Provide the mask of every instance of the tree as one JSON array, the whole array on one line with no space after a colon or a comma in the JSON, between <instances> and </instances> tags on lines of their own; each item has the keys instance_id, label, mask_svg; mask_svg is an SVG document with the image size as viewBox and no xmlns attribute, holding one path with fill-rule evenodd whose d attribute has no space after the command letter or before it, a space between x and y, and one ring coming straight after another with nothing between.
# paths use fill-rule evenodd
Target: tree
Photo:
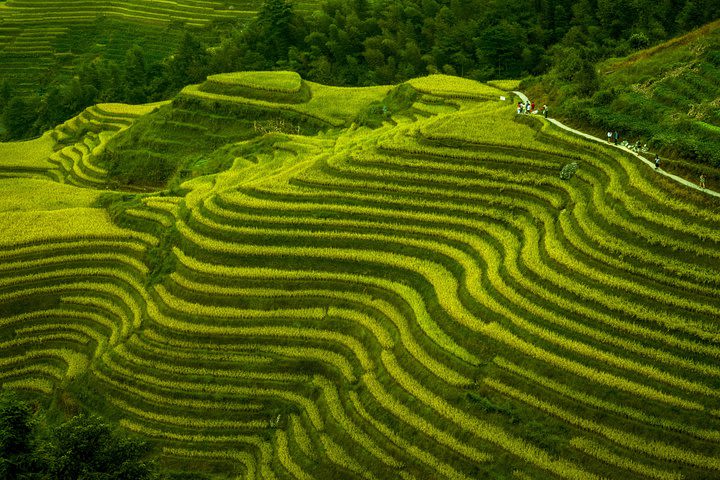
<instances>
[{"instance_id":1,"label":"tree","mask_svg":"<svg viewBox=\"0 0 720 480\"><path fill-rule=\"evenodd\" d=\"M263 46L260 53L273 64L282 58L287 58L287 54L292 36L291 27L294 15L292 4L286 0L266 0L263 4L258 14L257 23L261 27L262 35L259 45Z\"/></svg>"},{"instance_id":2,"label":"tree","mask_svg":"<svg viewBox=\"0 0 720 480\"><path fill-rule=\"evenodd\" d=\"M497 78L515 78L521 76L523 67L522 56L523 49L527 46L523 29L518 25L503 20L497 25L483 30L475 40L477 48L477 56L493 69L491 75Z\"/></svg>"},{"instance_id":3,"label":"tree","mask_svg":"<svg viewBox=\"0 0 720 480\"><path fill-rule=\"evenodd\" d=\"M693 0L688 0L685 4L681 11L679 13L676 20L678 27L682 30L689 30L693 27L701 23L703 19L703 16L697 2Z\"/></svg>"},{"instance_id":4,"label":"tree","mask_svg":"<svg viewBox=\"0 0 720 480\"><path fill-rule=\"evenodd\" d=\"M157 480L161 478L154 462L146 460L149 450L147 443L124 435L96 416L78 415L52 429L41 430L37 415L30 406L11 393L5 393L0 398L0 477L4 480L50 479L59 480Z\"/></svg>"},{"instance_id":5,"label":"tree","mask_svg":"<svg viewBox=\"0 0 720 480\"><path fill-rule=\"evenodd\" d=\"M113 480L152 480L158 478L154 464L144 460L148 450L146 442L129 438L112 429L109 425L96 416L79 415L62 424L53 431L53 439L48 449L49 461L48 473L56 480L94 479Z\"/></svg>"},{"instance_id":6,"label":"tree","mask_svg":"<svg viewBox=\"0 0 720 480\"><path fill-rule=\"evenodd\" d=\"M31 457L33 449L33 432L34 426L32 410L29 405L19 400L14 394L8 392L0 396L0 478L7 480L13 480L17 478L23 473L29 470L28 466L32 463Z\"/></svg>"},{"instance_id":7,"label":"tree","mask_svg":"<svg viewBox=\"0 0 720 480\"><path fill-rule=\"evenodd\" d=\"M576 86L579 95L589 97L597 91L599 87L599 81L596 69L594 63L593 63L587 59L581 59L580 67L573 77L573 82Z\"/></svg>"},{"instance_id":8,"label":"tree","mask_svg":"<svg viewBox=\"0 0 720 480\"><path fill-rule=\"evenodd\" d=\"M0 112L13 96L13 87L9 79L3 79L0 83Z\"/></svg>"},{"instance_id":9,"label":"tree","mask_svg":"<svg viewBox=\"0 0 720 480\"><path fill-rule=\"evenodd\" d=\"M147 68L144 52L139 46L135 45L126 52L124 64L125 70L126 98L131 103L143 103L147 101L146 90L148 81Z\"/></svg>"},{"instance_id":10,"label":"tree","mask_svg":"<svg viewBox=\"0 0 720 480\"><path fill-rule=\"evenodd\" d=\"M169 81L173 88L178 88L193 83L198 83L204 80L208 72L210 60L210 56L203 45L187 31L182 38L177 52L171 59L169 63L168 70Z\"/></svg>"},{"instance_id":11,"label":"tree","mask_svg":"<svg viewBox=\"0 0 720 480\"><path fill-rule=\"evenodd\" d=\"M3 110L3 123L6 129L8 138L15 139L30 135L35 132L33 126L36 116L37 98L31 98L27 100L19 96L11 98Z\"/></svg>"}]
</instances>

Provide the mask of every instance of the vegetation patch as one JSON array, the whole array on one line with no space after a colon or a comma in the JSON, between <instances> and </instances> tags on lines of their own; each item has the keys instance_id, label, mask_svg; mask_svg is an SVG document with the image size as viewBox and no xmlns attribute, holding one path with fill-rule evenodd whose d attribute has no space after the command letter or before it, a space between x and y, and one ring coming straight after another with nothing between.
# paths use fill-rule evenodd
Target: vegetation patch
<instances>
[{"instance_id":1,"label":"vegetation patch","mask_svg":"<svg viewBox=\"0 0 720 480\"><path fill-rule=\"evenodd\" d=\"M407 84L402 84L391 90L382 101L373 101L358 115L357 120L358 124L374 128L381 126L384 121L391 121L394 115L412 117L413 112L418 113L413 110L413 106L416 101L421 95L418 91Z\"/></svg>"}]
</instances>

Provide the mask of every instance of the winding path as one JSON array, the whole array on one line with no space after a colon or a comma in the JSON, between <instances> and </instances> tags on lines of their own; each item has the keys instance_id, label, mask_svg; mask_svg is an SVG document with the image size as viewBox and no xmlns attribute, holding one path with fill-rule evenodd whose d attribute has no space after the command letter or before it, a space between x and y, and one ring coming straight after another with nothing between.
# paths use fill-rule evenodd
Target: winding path
<instances>
[{"instance_id":1,"label":"winding path","mask_svg":"<svg viewBox=\"0 0 720 480\"><path fill-rule=\"evenodd\" d=\"M659 169L657 172L681 184L710 195L720 198L720 193L706 188L705 189L701 188L696 184L678 176ZM577 130L567 126L555 119L549 118L547 120L552 123L565 130L594 141L607 145L605 140ZM609 144L614 147L620 149L633 155L649 166L654 169L654 163L637 153L624 146ZM528 101L527 97L524 93L517 91L513 91L522 101L524 103Z\"/></svg>"}]
</instances>

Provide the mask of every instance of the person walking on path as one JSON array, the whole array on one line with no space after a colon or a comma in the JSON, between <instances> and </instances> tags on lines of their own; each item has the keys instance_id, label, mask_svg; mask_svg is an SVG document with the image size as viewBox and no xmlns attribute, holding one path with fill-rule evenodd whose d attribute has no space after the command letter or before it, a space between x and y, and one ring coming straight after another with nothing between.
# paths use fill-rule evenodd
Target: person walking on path
<instances>
[{"instance_id":1,"label":"person walking on path","mask_svg":"<svg viewBox=\"0 0 720 480\"><path fill-rule=\"evenodd\" d=\"M526 100L525 108L526 112L524 113L529 114L531 111L531 105L529 99L527 102Z\"/></svg>"},{"instance_id":2,"label":"person walking on path","mask_svg":"<svg viewBox=\"0 0 720 480\"><path fill-rule=\"evenodd\" d=\"M654 162L655 166L655 170L658 170L660 166L660 159L658 155L659 154L655 154L655 158Z\"/></svg>"},{"instance_id":3,"label":"person walking on path","mask_svg":"<svg viewBox=\"0 0 720 480\"><path fill-rule=\"evenodd\" d=\"M700 187L701 189L705 189L706 187L706 180L704 174L701 173L700 178Z\"/></svg>"},{"instance_id":4,"label":"person walking on path","mask_svg":"<svg viewBox=\"0 0 720 480\"><path fill-rule=\"evenodd\" d=\"M608 143L611 143L612 138L613 134L612 131L608 131L607 134L607 139Z\"/></svg>"},{"instance_id":5,"label":"person walking on path","mask_svg":"<svg viewBox=\"0 0 720 480\"><path fill-rule=\"evenodd\" d=\"M548 107L545 103L543 106L543 115L546 120L548 117Z\"/></svg>"},{"instance_id":6,"label":"person walking on path","mask_svg":"<svg viewBox=\"0 0 720 480\"><path fill-rule=\"evenodd\" d=\"M614 131L613 135L614 141L614 143L617 147L619 138L619 133L618 131Z\"/></svg>"}]
</instances>

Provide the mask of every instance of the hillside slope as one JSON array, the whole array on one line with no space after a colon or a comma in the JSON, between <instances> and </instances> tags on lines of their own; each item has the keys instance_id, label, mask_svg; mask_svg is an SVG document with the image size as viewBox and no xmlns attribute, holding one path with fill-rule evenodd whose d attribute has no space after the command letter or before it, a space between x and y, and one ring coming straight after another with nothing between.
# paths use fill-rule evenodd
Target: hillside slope
<instances>
[{"instance_id":1,"label":"hillside slope","mask_svg":"<svg viewBox=\"0 0 720 480\"><path fill-rule=\"evenodd\" d=\"M5 81L18 93L33 93L61 78L71 78L78 73L77 66L79 58L100 56L121 62L127 50L136 45L142 47L147 59L155 61L170 55L176 47L183 31L188 30L200 36L206 35L211 22L242 22L254 18L262 4L262 0L184 0L157 2L138 0L68 1L8 0L0 5L0 85ZM298 0L292 2L298 12L309 12L319 4L314 0Z\"/></svg>"},{"instance_id":2,"label":"hillside slope","mask_svg":"<svg viewBox=\"0 0 720 480\"><path fill-rule=\"evenodd\" d=\"M7 165L0 207L0 384L69 410L87 408L156 443L163 465L170 470L203 472L213 478L276 479L344 479L609 478L706 479L720 475L720 243L718 201L671 183L623 152L573 137L538 116L516 115L512 103L499 101L502 89L439 75L408 82L417 95L412 106L392 114L390 89L336 89L310 84L311 91L328 93L323 103L304 102L303 80L285 72L215 78L187 90L170 105L152 106L117 136L140 137L164 121L170 136L197 132L199 149L212 145L209 124L228 128L214 139L231 138L229 117L263 120L252 138L236 139L200 157L211 163L219 154L232 158L165 191L142 194L114 193L38 178L12 177L22 145L2 146L0 165ZM384 115L371 129L351 120L362 111ZM43 141L62 148L57 133ZM40 164L39 150L27 162Z\"/></svg>"},{"instance_id":3,"label":"hillside slope","mask_svg":"<svg viewBox=\"0 0 720 480\"><path fill-rule=\"evenodd\" d=\"M555 112L576 122L584 122L602 129L619 130L627 140L634 142L638 139L664 154L694 162L690 164L678 162L674 167L696 178L701 171L716 178L720 161L720 52L720 19L686 35L624 58L612 59L597 64L598 84L596 93L590 98L578 96L575 87L548 75L543 83L532 90L533 94L542 96L559 105Z\"/></svg>"}]
</instances>

